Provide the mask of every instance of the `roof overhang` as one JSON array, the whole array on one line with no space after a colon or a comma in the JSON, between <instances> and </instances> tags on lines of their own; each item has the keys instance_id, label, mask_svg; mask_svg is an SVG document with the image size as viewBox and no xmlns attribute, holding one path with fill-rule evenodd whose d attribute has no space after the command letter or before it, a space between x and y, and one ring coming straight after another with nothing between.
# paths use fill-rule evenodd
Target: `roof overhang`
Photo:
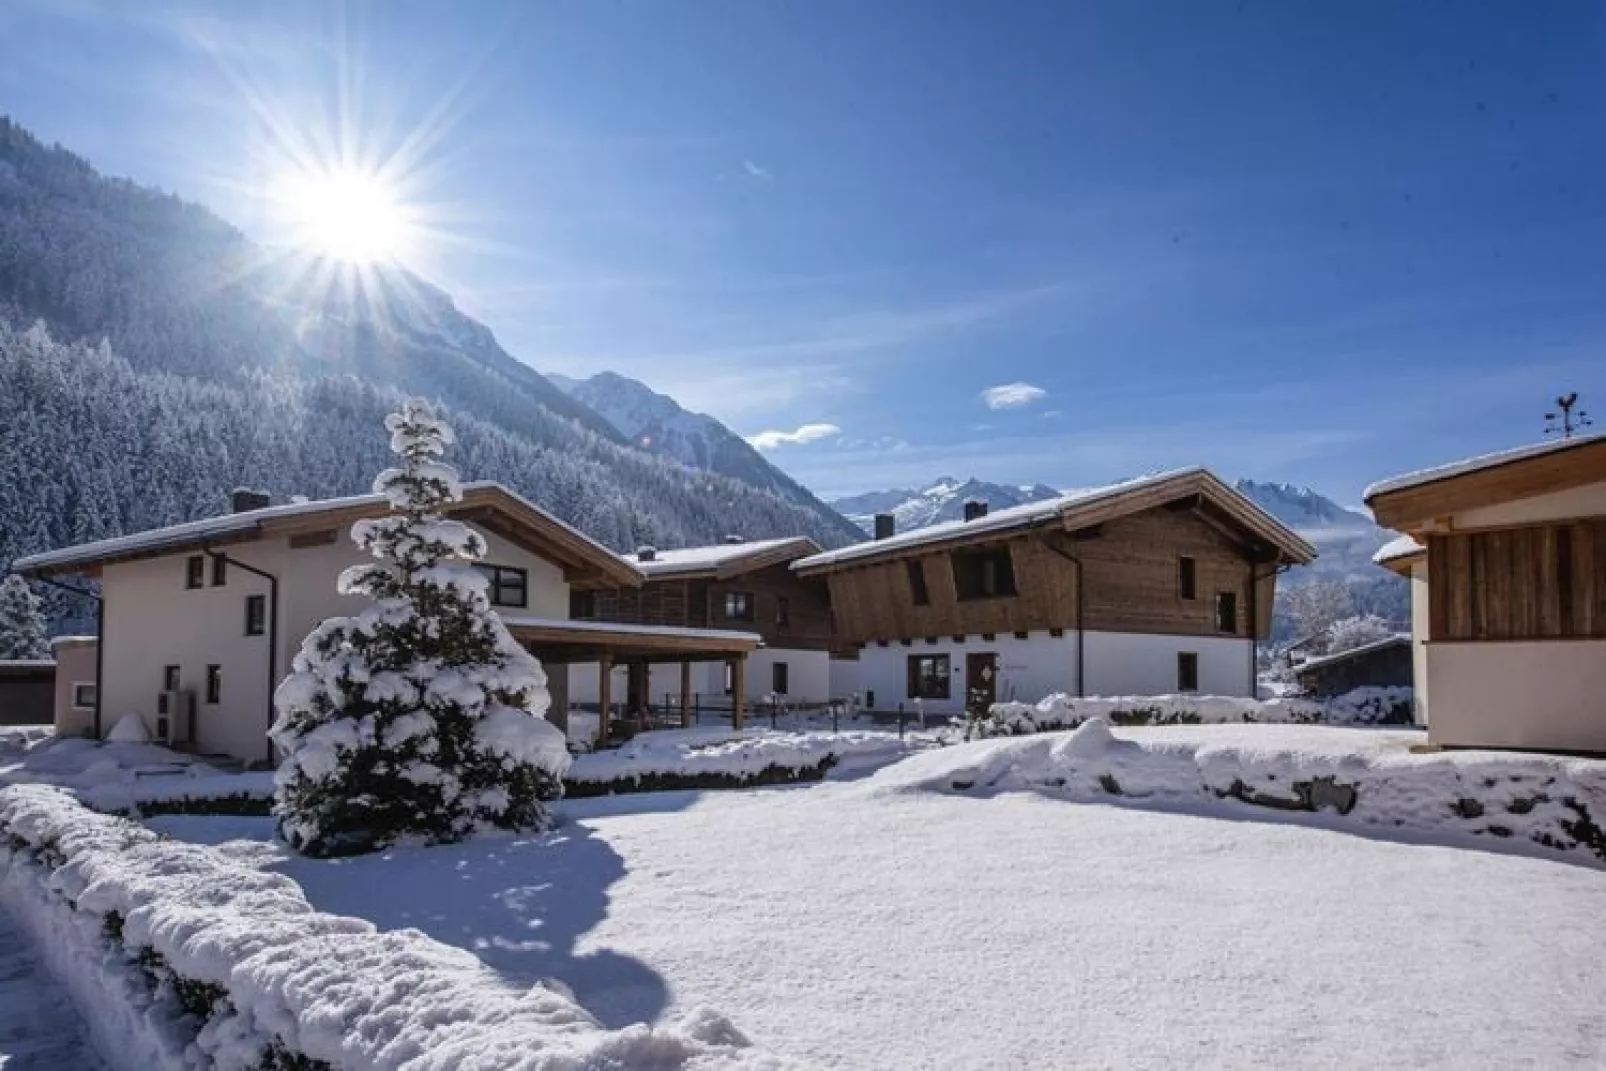
<instances>
[{"instance_id":1,"label":"roof overhang","mask_svg":"<svg viewBox=\"0 0 1606 1071\"><path fill-rule=\"evenodd\" d=\"M967 531L962 525L931 540L901 541L879 550L871 543L857 545L853 556L834 557L831 553L795 563L794 570L801 576L823 575L848 569L1028 536L1036 532L1076 535L1122 517L1159 508L1190 512L1244 549L1258 560L1270 563L1307 564L1316 558L1316 547L1205 469L1190 469L1157 479L1135 481L1106 493L1071 499L1054 512L1028 514L1017 523L1003 525L993 524Z\"/></svg>"},{"instance_id":2,"label":"roof overhang","mask_svg":"<svg viewBox=\"0 0 1606 1071\"><path fill-rule=\"evenodd\" d=\"M665 561L642 563L636 565L645 575L647 583L699 579L724 580L820 553L822 549L812 538L801 536L776 542L768 542L746 553L736 553L720 559L717 563L705 565L689 564L683 567Z\"/></svg>"},{"instance_id":3,"label":"roof overhang","mask_svg":"<svg viewBox=\"0 0 1606 1071\"><path fill-rule=\"evenodd\" d=\"M72 574L95 576L107 565L183 553L192 553L273 538L333 541L356 520L388 514L389 505L381 495L369 495L238 513L26 557L13 562L13 571L32 578ZM463 499L447 508L448 515L495 534L561 567L567 582L576 587L638 587L644 582L643 574L629 562L497 483L466 484Z\"/></svg>"},{"instance_id":4,"label":"roof overhang","mask_svg":"<svg viewBox=\"0 0 1606 1071\"><path fill-rule=\"evenodd\" d=\"M615 661L660 662L715 661L747 655L763 644L757 633L727 630L679 628L560 619L504 617L504 623L519 642L539 657L559 663L598 661L603 655Z\"/></svg>"},{"instance_id":5,"label":"roof overhang","mask_svg":"<svg viewBox=\"0 0 1606 1071\"><path fill-rule=\"evenodd\" d=\"M1417 535L1440 526L1440 522L1458 512L1606 481L1606 436L1595 436L1523 448L1380 482L1367 489L1364 498L1379 525Z\"/></svg>"}]
</instances>

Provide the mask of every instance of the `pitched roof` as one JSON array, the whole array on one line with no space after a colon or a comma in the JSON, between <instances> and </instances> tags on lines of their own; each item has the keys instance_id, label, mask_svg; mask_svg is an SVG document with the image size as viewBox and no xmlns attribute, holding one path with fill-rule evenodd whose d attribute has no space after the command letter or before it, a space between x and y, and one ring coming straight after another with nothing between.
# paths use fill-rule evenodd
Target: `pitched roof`
<instances>
[{"instance_id":1,"label":"pitched roof","mask_svg":"<svg viewBox=\"0 0 1606 1071\"><path fill-rule=\"evenodd\" d=\"M1236 522L1272 544L1286 560L1304 564L1316 558L1316 548L1270 514L1202 467L1191 467L1073 492L1059 497L1002 509L970 521L960 520L941 523L815 555L794 562L793 568L801 572L826 570L915 549L977 541L977 537L1042 526L1074 527L1159 506L1167 501L1196 494L1205 496L1225 510Z\"/></svg>"},{"instance_id":2,"label":"pitched roof","mask_svg":"<svg viewBox=\"0 0 1606 1071\"><path fill-rule=\"evenodd\" d=\"M650 579L704 575L722 578L789 561L821 551L819 545L809 538L800 536L776 539L731 543L667 550L654 550L649 560L642 560L639 554L623 556Z\"/></svg>"},{"instance_id":3,"label":"pitched roof","mask_svg":"<svg viewBox=\"0 0 1606 1071\"><path fill-rule=\"evenodd\" d=\"M1372 642L1331 654L1310 658L1292 668L1296 677L1310 670L1321 668L1398 646L1408 646L1412 643L1410 635L1396 634Z\"/></svg>"},{"instance_id":4,"label":"pitched roof","mask_svg":"<svg viewBox=\"0 0 1606 1071\"><path fill-rule=\"evenodd\" d=\"M12 562L12 570L22 575L37 576L81 571L116 562L182 552L222 544L246 542L307 528L313 522L324 528L389 510L389 504L383 495L374 494L277 505L197 520L28 556ZM565 566L567 572L586 575L614 585L640 585L644 576L631 563L497 482L482 481L464 484L464 499L448 508L449 515L479 523L514 542L534 542L536 551Z\"/></svg>"},{"instance_id":5,"label":"pitched roof","mask_svg":"<svg viewBox=\"0 0 1606 1071\"><path fill-rule=\"evenodd\" d=\"M1373 562L1397 572L1409 572L1401 568L1426 552L1426 548L1411 535L1402 535L1381 547L1373 556Z\"/></svg>"},{"instance_id":6,"label":"pitched roof","mask_svg":"<svg viewBox=\"0 0 1606 1071\"><path fill-rule=\"evenodd\" d=\"M1596 434L1537 443L1469 458L1403 474L1373 483L1363 491L1363 500L1369 504L1374 497L1527 459L1584 447L1597 442L1606 441L1606 434Z\"/></svg>"}]
</instances>

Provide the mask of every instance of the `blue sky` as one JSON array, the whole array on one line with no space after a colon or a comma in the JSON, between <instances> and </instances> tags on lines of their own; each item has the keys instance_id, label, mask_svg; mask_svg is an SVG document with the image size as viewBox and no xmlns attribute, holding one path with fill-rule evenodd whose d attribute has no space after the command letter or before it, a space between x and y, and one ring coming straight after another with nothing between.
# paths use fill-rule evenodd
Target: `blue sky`
<instances>
[{"instance_id":1,"label":"blue sky","mask_svg":"<svg viewBox=\"0 0 1606 1071\"><path fill-rule=\"evenodd\" d=\"M17 0L0 9L0 109L99 166L204 202L265 242L279 238L261 201L290 137L345 126L373 157L397 155L406 198L430 224L413 264L492 327L508 351L544 371L629 374L766 442L776 463L825 495L956 475L1076 486L1173 465L1205 463L1228 475L1300 482L1352 503L1367 482L1409 468L1538 439L1546 400L1566 388L1606 404L1606 8L1592 3L1043 2L613 2L213 6Z\"/></svg>"}]
</instances>

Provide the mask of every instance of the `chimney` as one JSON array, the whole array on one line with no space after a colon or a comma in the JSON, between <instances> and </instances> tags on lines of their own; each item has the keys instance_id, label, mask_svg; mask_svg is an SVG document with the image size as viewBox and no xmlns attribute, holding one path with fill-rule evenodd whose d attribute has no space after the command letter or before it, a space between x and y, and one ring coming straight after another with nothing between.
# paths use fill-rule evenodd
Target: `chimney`
<instances>
[{"instance_id":1,"label":"chimney","mask_svg":"<svg viewBox=\"0 0 1606 1071\"><path fill-rule=\"evenodd\" d=\"M986 516L988 512L988 504L985 500L969 499L964 502L963 509L963 516L966 523Z\"/></svg>"},{"instance_id":2,"label":"chimney","mask_svg":"<svg viewBox=\"0 0 1606 1071\"><path fill-rule=\"evenodd\" d=\"M889 538L895 534L895 518L893 514L887 513L879 513L874 515L874 538L878 540Z\"/></svg>"},{"instance_id":3,"label":"chimney","mask_svg":"<svg viewBox=\"0 0 1606 1071\"><path fill-rule=\"evenodd\" d=\"M739 545L745 542L744 538L740 535L736 534L729 534L724 537L724 542L729 545Z\"/></svg>"},{"instance_id":4,"label":"chimney","mask_svg":"<svg viewBox=\"0 0 1606 1071\"><path fill-rule=\"evenodd\" d=\"M268 493L243 487L236 487L231 493L231 513L241 513L266 508L272 503Z\"/></svg>"},{"instance_id":5,"label":"chimney","mask_svg":"<svg viewBox=\"0 0 1606 1071\"><path fill-rule=\"evenodd\" d=\"M643 545L637 548L636 555L638 562L652 562L656 560L656 548L651 545Z\"/></svg>"}]
</instances>

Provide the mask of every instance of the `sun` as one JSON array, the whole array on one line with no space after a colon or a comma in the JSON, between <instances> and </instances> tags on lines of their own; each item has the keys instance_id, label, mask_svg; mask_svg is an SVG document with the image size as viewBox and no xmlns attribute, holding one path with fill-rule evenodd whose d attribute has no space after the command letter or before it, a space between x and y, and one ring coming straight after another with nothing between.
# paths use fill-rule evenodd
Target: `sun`
<instances>
[{"instance_id":1,"label":"sun","mask_svg":"<svg viewBox=\"0 0 1606 1071\"><path fill-rule=\"evenodd\" d=\"M302 169L286 175L276 184L272 196L287 229L289 243L299 250L354 264L361 265L404 260L413 227L409 212L390 182L378 173L347 167Z\"/></svg>"}]
</instances>

